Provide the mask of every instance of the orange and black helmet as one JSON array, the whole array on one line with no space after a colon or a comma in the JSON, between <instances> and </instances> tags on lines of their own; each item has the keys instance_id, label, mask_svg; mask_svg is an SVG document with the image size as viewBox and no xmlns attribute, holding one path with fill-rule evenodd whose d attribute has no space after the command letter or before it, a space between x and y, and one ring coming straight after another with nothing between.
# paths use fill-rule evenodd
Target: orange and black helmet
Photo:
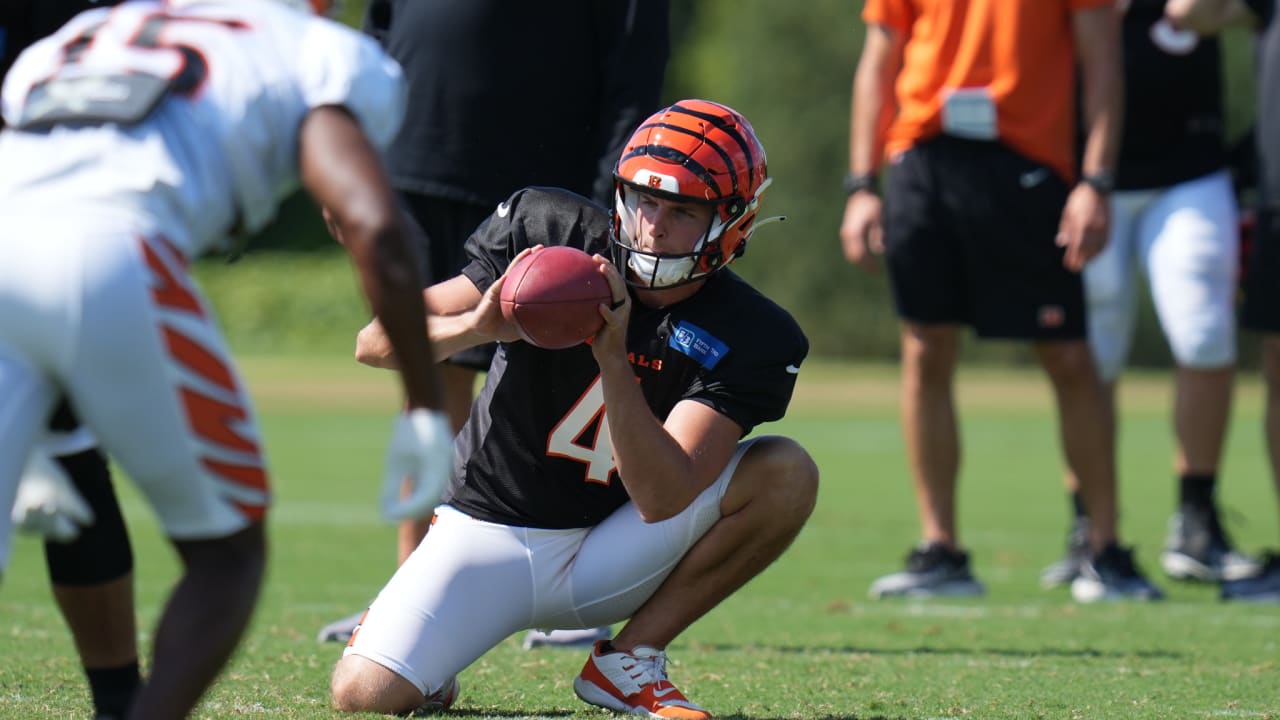
<instances>
[{"instance_id":1,"label":"orange and black helmet","mask_svg":"<svg viewBox=\"0 0 1280 720\"><path fill-rule=\"evenodd\" d=\"M620 269L629 264L635 272L634 254L647 254L635 248L635 192L681 201L713 204L717 208L707 233L693 254L655 257L655 262L644 263L648 277L638 277L638 284L648 287L669 287L696 280L726 266L742 253L753 230L761 196L769 183L764 150L747 118L727 106L704 100L683 100L661 110L646 119L629 139L614 169L615 182L614 255ZM664 260L668 264L662 273L657 270Z\"/></svg>"}]
</instances>

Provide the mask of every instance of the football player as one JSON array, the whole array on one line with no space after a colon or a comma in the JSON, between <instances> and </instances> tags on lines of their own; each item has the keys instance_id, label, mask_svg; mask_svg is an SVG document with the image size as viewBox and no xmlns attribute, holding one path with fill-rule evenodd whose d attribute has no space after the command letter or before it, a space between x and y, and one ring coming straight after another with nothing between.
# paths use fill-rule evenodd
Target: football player
<instances>
[{"instance_id":1,"label":"football player","mask_svg":"<svg viewBox=\"0 0 1280 720\"><path fill-rule=\"evenodd\" d=\"M710 717L667 680L665 648L679 633L775 560L797 534L814 506L819 472L809 455L791 439L773 436L742 440L759 424L783 417L809 343L791 316L729 269L759 225L759 202L769 182L764 151L747 119L728 107L703 100L684 100L649 116L631 136L615 166L615 214L571 192L534 187L513 193L470 237L463 273L425 290L433 344L440 356L484 341L501 341L474 410L456 442L453 478L430 532L374 600L332 675L333 702L339 710L402 713L421 707L448 707L458 695L457 674L512 633L526 628L584 628L627 622L613 639L596 642L573 688L581 700L616 711L666 717ZM611 288L615 307L600 306L607 324L589 343L562 350L544 350L520 341L498 307L502 278L514 259L548 245L569 245L593 253ZM358 357L369 364L403 366L406 360L391 352L377 323L360 332Z\"/></svg>"},{"instance_id":2,"label":"football player","mask_svg":"<svg viewBox=\"0 0 1280 720\"><path fill-rule=\"evenodd\" d=\"M370 39L335 23L272 4L243 0L134 2L84 12L21 54L4 82L2 111L8 128L0 136L0 213L9 231L0 245L0 394L7 398L0 429L0 565L6 560L11 506L19 473L56 402L65 397L151 502L185 567L157 627L151 681L133 697L133 717L183 717L193 707L236 646L256 602L265 560L263 520L269 503L269 484L249 399L210 312L188 271L188 262L268 223L285 195L302 184L322 206L355 262L373 309L394 335L397 351L417 359L402 372L409 410L398 419L388 455L388 486L396 492L383 509L394 520L419 515L433 507L446 477L451 433L439 405L408 234L378 156L402 118L404 89L398 67ZM418 481L403 501L397 494L406 473Z\"/></svg>"}]
</instances>

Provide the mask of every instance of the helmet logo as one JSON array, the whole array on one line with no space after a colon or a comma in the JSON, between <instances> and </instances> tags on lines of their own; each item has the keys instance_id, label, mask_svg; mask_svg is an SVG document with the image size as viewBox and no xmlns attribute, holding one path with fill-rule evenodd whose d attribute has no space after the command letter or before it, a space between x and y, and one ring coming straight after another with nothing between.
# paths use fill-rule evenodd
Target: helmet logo
<instances>
[{"instance_id":1,"label":"helmet logo","mask_svg":"<svg viewBox=\"0 0 1280 720\"><path fill-rule=\"evenodd\" d=\"M654 172L648 169L641 169L636 172L632 182L637 185L675 194L680 194L680 188L678 180L673 176L661 173Z\"/></svg>"}]
</instances>

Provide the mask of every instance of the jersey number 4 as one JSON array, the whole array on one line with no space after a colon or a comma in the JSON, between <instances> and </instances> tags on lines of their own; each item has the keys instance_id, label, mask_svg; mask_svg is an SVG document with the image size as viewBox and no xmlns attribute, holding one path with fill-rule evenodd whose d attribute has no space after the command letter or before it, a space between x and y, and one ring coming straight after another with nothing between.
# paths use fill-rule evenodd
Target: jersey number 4
<instances>
[{"instance_id":1,"label":"jersey number 4","mask_svg":"<svg viewBox=\"0 0 1280 720\"><path fill-rule=\"evenodd\" d=\"M601 379L598 375L595 380L551 432L548 438L547 455L571 459L586 464L585 482L607 485L616 466L614 458L608 420L604 405L604 395Z\"/></svg>"}]
</instances>

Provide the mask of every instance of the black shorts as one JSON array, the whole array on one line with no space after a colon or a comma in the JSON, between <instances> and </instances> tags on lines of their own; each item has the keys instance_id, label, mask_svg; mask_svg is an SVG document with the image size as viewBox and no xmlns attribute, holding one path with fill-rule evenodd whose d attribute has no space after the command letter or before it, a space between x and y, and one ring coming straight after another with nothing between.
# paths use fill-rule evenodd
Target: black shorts
<instances>
[{"instance_id":1,"label":"black shorts","mask_svg":"<svg viewBox=\"0 0 1280 720\"><path fill-rule=\"evenodd\" d=\"M401 199L421 230L424 246L418 248L419 270L428 285L446 280L458 274L467 261L463 245L477 226L492 213L495 207L457 201L401 190ZM446 362L486 372L496 349L496 344L490 343L461 351L449 357Z\"/></svg>"},{"instance_id":2,"label":"black shorts","mask_svg":"<svg viewBox=\"0 0 1280 720\"><path fill-rule=\"evenodd\" d=\"M1048 168L998 143L955 139L942 136L923 142L894 159L889 168L885 205L886 259L897 313L905 321L922 324L958 324L971 326L979 337L1036 340L1083 339L1087 333L1082 278L1063 266L1064 251L1055 241L1068 190L1065 180Z\"/></svg>"},{"instance_id":3,"label":"black shorts","mask_svg":"<svg viewBox=\"0 0 1280 720\"><path fill-rule=\"evenodd\" d=\"M1243 303L1240 314L1241 322L1245 328L1264 333L1280 333L1280 208L1265 208L1259 208L1257 222L1248 251L1248 256L1242 259L1242 266L1246 269L1243 286Z\"/></svg>"}]
</instances>

